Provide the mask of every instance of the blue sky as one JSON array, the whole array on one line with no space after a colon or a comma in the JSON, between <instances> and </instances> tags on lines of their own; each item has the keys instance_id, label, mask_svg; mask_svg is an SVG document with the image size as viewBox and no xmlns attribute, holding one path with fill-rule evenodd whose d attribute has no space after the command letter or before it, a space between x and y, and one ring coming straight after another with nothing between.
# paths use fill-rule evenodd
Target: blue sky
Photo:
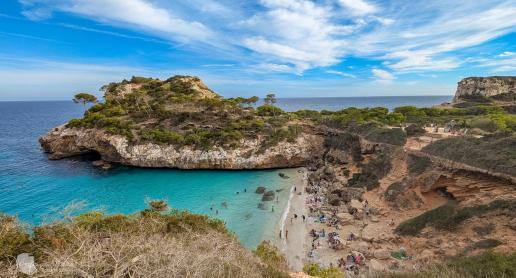
<instances>
[{"instance_id":1,"label":"blue sky","mask_svg":"<svg viewBox=\"0 0 516 278\"><path fill-rule=\"evenodd\" d=\"M461 1L437 0L432 1L310 0L200 0L178 1L152 0L2 0L0 4L0 100L43 100L68 99L77 91L90 91L100 96L98 89L103 84L137 75L165 78L176 74L197 75L216 91L225 96L261 96L273 91L280 97L369 96L396 95L452 95L459 79L470 76L516 75L516 0Z\"/></svg>"}]
</instances>

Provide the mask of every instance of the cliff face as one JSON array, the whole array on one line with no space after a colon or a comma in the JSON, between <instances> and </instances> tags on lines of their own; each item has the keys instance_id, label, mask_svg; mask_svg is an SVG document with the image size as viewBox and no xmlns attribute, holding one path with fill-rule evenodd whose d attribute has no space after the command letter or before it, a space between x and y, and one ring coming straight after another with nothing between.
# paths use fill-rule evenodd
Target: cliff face
<instances>
[{"instance_id":1,"label":"cliff face","mask_svg":"<svg viewBox=\"0 0 516 278\"><path fill-rule=\"evenodd\" d=\"M457 90L454 98L454 102L457 102L466 98L473 95L478 95L486 97L492 97L497 95L506 94L516 94L516 77L510 76L505 76L501 77L471 77L461 80L458 84Z\"/></svg>"},{"instance_id":2,"label":"cliff face","mask_svg":"<svg viewBox=\"0 0 516 278\"><path fill-rule=\"evenodd\" d=\"M322 151L322 138L318 136L305 134L299 136L295 142L284 142L259 153L260 140L244 140L239 148L227 148L219 147L206 151L194 149L188 146L176 147L172 145L149 143L132 144L123 136L110 134L98 129L68 128L64 126L60 126L40 138L41 147L48 153L50 159L59 159L94 152L99 153L104 161L139 167L174 168L185 169L261 169L276 168L299 167L307 165L313 156L320 155Z\"/></svg>"}]
</instances>

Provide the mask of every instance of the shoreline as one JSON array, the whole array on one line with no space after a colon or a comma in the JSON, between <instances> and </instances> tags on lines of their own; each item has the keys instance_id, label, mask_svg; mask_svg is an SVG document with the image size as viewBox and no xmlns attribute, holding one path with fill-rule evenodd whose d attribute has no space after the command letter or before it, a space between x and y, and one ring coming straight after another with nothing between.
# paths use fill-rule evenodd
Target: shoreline
<instances>
[{"instance_id":1,"label":"shoreline","mask_svg":"<svg viewBox=\"0 0 516 278\"><path fill-rule=\"evenodd\" d=\"M307 216L306 207L306 196L305 189L307 181L307 168L298 168L298 170L303 172L297 172L292 182L292 185L290 191L289 198L282 214L279 224L276 228L273 243L280 251L284 255L291 270L297 272L302 271L305 262L306 252L306 246L307 222L302 220L302 215ZM288 230L288 239L285 235ZM297 218L293 217L297 214ZM281 239L279 236L281 231Z\"/></svg>"}]
</instances>

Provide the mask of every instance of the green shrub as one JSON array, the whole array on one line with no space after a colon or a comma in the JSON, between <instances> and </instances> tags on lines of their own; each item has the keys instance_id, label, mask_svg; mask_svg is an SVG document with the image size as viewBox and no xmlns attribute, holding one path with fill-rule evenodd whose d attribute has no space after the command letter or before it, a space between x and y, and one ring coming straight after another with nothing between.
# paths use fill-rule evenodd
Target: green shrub
<instances>
[{"instance_id":1,"label":"green shrub","mask_svg":"<svg viewBox=\"0 0 516 278\"><path fill-rule=\"evenodd\" d=\"M507 256L489 251L476 256L459 258L448 264L448 266L455 269L458 273L472 277L498 277L503 278L516 277L516 253L513 253Z\"/></svg>"},{"instance_id":2,"label":"green shrub","mask_svg":"<svg viewBox=\"0 0 516 278\"><path fill-rule=\"evenodd\" d=\"M345 278L344 273L339 270L339 269L335 267L327 268L322 267L315 263L311 264L308 264L303 267L303 271L307 274L315 277L326 278Z\"/></svg>"},{"instance_id":3,"label":"green shrub","mask_svg":"<svg viewBox=\"0 0 516 278\"><path fill-rule=\"evenodd\" d=\"M8 260L13 260L18 254L31 251L30 244L29 236L16 220L14 217L8 216L0 213L0 262Z\"/></svg>"},{"instance_id":4,"label":"green shrub","mask_svg":"<svg viewBox=\"0 0 516 278\"><path fill-rule=\"evenodd\" d=\"M516 142L516 135L510 135L503 134L492 136L484 136L483 138L461 137L448 138L436 141L424 147L421 151L434 155L443 157L455 161L465 163L469 165L493 171L516 175Z\"/></svg>"},{"instance_id":5,"label":"green shrub","mask_svg":"<svg viewBox=\"0 0 516 278\"><path fill-rule=\"evenodd\" d=\"M393 151L386 148L374 157L366 164L362 168L362 173L371 173L375 175L377 179L381 179L389 173L392 168L391 157Z\"/></svg>"},{"instance_id":6,"label":"green shrub","mask_svg":"<svg viewBox=\"0 0 516 278\"><path fill-rule=\"evenodd\" d=\"M407 136L418 136L422 135L426 133L426 130L422 127L419 125L415 124L411 124L405 128L405 133L406 131Z\"/></svg>"},{"instance_id":7,"label":"green shrub","mask_svg":"<svg viewBox=\"0 0 516 278\"><path fill-rule=\"evenodd\" d=\"M374 142L385 143L394 145L403 146L406 142L406 138L407 138L406 134L402 129L398 128L391 128L393 129L370 126L361 132L361 133L366 139Z\"/></svg>"},{"instance_id":8,"label":"green shrub","mask_svg":"<svg viewBox=\"0 0 516 278\"><path fill-rule=\"evenodd\" d=\"M379 185L378 177L373 173L371 172L364 171L361 173L354 173L351 179L348 179L347 187L363 188L366 188L367 190L371 190L378 187Z\"/></svg>"},{"instance_id":9,"label":"green shrub","mask_svg":"<svg viewBox=\"0 0 516 278\"><path fill-rule=\"evenodd\" d=\"M288 270L288 265L286 260L283 256L279 254L278 249L274 246L268 241L262 241L256 248L253 252L266 266L262 269L262 273L263 277L269 277L286 278L290 277L287 272Z\"/></svg>"},{"instance_id":10,"label":"green shrub","mask_svg":"<svg viewBox=\"0 0 516 278\"><path fill-rule=\"evenodd\" d=\"M478 216L497 210L502 210L511 214L508 216L515 217L516 215L516 200L495 200L488 204L485 204L457 209L457 202L451 201L442 206L424 213L411 219L404 221L395 229L395 233L402 235L406 235L415 236L428 225L430 225L438 229L451 231L457 229L464 221L473 217Z\"/></svg>"},{"instance_id":11,"label":"green shrub","mask_svg":"<svg viewBox=\"0 0 516 278\"><path fill-rule=\"evenodd\" d=\"M424 213L411 219L407 220L403 222L395 229L395 233L401 235L408 236L415 236L428 225L436 225L441 226L448 222L455 212L456 204L455 202L449 202L442 206Z\"/></svg>"},{"instance_id":12,"label":"green shrub","mask_svg":"<svg viewBox=\"0 0 516 278\"><path fill-rule=\"evenodd\" d=\"M347 132L343 132L336 135L330 136L325 136L324 140L324 144L327 149L332 148L344 151L350 153L354 161L358 162L362 160L362 154L360 140L359 136Z\"/></svg>"},{"instance_id":13,"label":"green shrub","mask_svg":"<svg viewBox=\"0 0 516 278\"><path fill-rule=\"evenodd\" d=\"M479 128L485 131L492 132L494 132L500 128L496 122L495 121L488 118L483 118L478 117L480 118L475 118L469 121L468 125L472 128Z\"/></svg>"},{"instance_id":14,"label":"green shrub","mask_svg":"<svg viewBox=\"0 0 516 278\"><path fill-rule=\"evenodd\" d=\"M258 115L263 116L276 116L280 115L284 113L283 110L275 106L271 105L262 105L257 108Z\"/></svg>"},{"instance_id":15,"label":"green shrub","mask_svg":"<svg viewBox=\"0 0 516 278\"><path fill-rule=\"evenodd\" d=\"M155 142L173 144L179 144L184 142L184 137L180 134L175 132L163 130L156 128L154 129L143 133L142 136L143 139Z\"/></svg>"},{"instance_id":16,"label":"green shrub","mask_svg":"<svg viewBox=\"0 0 516 278\"><path fill-rule=\"evenodd\" d=\"M421 174L432 165L432 161L428 158L429 157L410 154L409 153L407 162L408 166L409 173L417 175Z\"/></svg>"}]
</instances>

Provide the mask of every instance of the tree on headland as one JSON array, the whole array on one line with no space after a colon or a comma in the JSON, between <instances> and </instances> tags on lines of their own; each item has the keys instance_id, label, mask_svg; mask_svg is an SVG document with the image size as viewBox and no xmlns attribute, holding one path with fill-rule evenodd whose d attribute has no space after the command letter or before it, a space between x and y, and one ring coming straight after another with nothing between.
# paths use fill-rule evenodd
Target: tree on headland
<instances>
[{"instance_id":1,"label":"tree on headland","mask_svg":"<svg viewBox=\"0 0 516 278\"><path fill-rule=\"evenodd\" d=\"M271 94L267 94L264 100L264 103L267 105L274 105L277 101L276 97L274 93L269 93Z\"/></svg>"},{"instance_id":2,"label":"tree on headland","mask_svg":"<svg viewBox=\"0 0 516 278\"><path fill-rule=\"evenodd\" d=\"M251 96L253 97L247 98L244 102L244 103L251 106L257 103L255 102L258 102L259 98L256 96Z\"/></svg>"},{"instance_id":3,"label":"tree on headland","mask_svg":"<svg viewBox=\"0 0 516 278\"><path fill-rule=\"evenodd\" d=\"M88 93L77 93L74 97L73 101L76 103L82 103L84 107L85 107L87 103L97 103L98 101L96 97L96 96L93 95Z\"/></svg>"}]
</instances>

